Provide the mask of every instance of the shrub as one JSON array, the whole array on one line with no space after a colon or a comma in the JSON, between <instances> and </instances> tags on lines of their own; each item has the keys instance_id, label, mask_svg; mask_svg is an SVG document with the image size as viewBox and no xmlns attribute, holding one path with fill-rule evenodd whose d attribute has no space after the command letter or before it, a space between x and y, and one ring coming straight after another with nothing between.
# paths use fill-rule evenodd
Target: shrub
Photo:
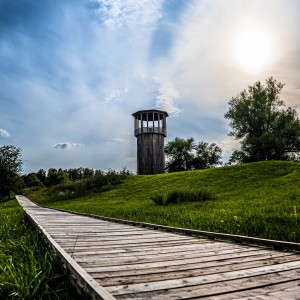
<instances>
[{"instance_id":1,"label":"shrub","mask_svg":"<svg viewBox=\"0 0 300 300\"><path fill-rule=\"evenodd\" d=\"M155 195L157 196L153 196L151 199L155 202L155 204L159 205L163 205L163 196L161 195Z\"/></svg>"},{"instance_id":2,"label":"shrub","mask_svg":"<svg viewBox=\"0 0 300 300\"><path fill-rule=\"evenodd\" d=\"M94 176L90 178L84 179L79 180L74 182L71 181L58 184L48 188L46 191L46 199L51 201L60 200L72 199L76 198L95 192L104 192L112 189L115 185L119 184L123 181L126 176L133 175L125 170L118 172L110 169L106 172L99 171L95 172Z\"/></svg>"},{"instance_id":3,"label":"shrub","mask_svg":"<svg viewBox=\"0 0 300 300\"><path fill-rule=\"evenodd\" d=\"M154 202L155 204L160 205L164 205L180 203L186 202L205 201L210 200L215 198L215 196L211 191L209 188L205 187L197 189L179 189L172 191L165 195L156 195L151 198Z\"/></svg>"}]
</instances>

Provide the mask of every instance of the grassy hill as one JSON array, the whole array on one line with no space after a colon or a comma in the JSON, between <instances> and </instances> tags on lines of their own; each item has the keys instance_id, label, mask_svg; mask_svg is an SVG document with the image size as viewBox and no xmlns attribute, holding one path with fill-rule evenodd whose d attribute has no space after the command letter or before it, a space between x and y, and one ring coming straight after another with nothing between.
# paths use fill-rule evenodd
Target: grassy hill
<instances>
[{"instance_id":1,"label":"grassy hill","mask_svg":"<svg viewBox=\"0 0 300 300\"><path fill-rule=\"evenodd\" d=\"M211 169L146 176L128 176L122 183L107 191L69 200L49 201L45 190L28 195L30 199L46 206L99 215L138 221L210 231L236 234L297 242L300 242L300 163L277 161L267 161L248 164ZM215 195L214 199L206 201L187 202L165 205L157 205L151 198L156 195L165 195L170 192L181 188L186 189L204 188L209 190Z\"/></svg>"}]
</instances>

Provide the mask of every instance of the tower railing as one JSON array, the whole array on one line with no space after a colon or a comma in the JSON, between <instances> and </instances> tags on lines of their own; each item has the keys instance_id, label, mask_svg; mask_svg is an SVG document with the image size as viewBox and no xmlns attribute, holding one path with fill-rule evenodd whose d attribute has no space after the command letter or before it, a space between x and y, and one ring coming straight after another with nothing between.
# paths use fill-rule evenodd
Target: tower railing
<instances>
[{"instance_id":1,"label":"tower railing","mask_svg":"<svg viewBox=\"0 0 300 300\"><path fill-rule=\"evenodd\" d=\"M149 133L153 133L162 134L166 136L167 134L167 130L165 128L157 127L143 127L139 128L136 128L135 131L135 136L140 135L138 134Z\"/></svg>"}]
</instances>

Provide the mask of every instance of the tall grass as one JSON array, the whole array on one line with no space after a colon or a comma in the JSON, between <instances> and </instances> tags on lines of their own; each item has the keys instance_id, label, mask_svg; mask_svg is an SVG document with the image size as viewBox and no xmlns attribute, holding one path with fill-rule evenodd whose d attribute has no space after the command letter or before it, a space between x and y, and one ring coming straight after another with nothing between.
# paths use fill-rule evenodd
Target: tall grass
<instances>
[{"instance_id":1,"label":"tall grass","mask_svg":"<svg viewBox=\"0 0 300 300\"><path fill-rule=\"evenodd\" d=\"M79 299L75 291L70 285L66 276L62 275L59 258L45 245L38 234L29 222L24 213L15 200L0 204L0 299Z\"/></svg>"},{"instance_id":2,"label":"tall grass","mask_svg":"<svg viewBox=\"0 0 300 300\"><path fill-rule=\"evenodd\" d=\"M209 188L205 187L201 187L203 188L193 189L176 189L167 193L168 194L162 195L156 195L151 197L151 198L157 205L161 205L176 204L187 202L194 202L211 200L216 198L216 197Z\"/></svg>"}]
</instances>

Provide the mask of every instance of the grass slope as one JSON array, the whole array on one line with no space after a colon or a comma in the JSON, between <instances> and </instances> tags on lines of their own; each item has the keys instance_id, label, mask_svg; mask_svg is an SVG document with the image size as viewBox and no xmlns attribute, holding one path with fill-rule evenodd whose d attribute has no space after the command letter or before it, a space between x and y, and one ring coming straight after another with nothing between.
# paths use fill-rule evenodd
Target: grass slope
<instances>
[{"instance_id":1,"label":"grass slope","mask_svg":"<svg viewBox=\"0 0 300 300\"><path fill-rule=\"evenodd\" d=\"M36 193L28 196L33 200L43 205L75 211L131 220L210 231L236 234L296 242L300 242L300 163L277 161L267 161L241 165L203 170L145 176L130 176L121 184L111 190L70 200L53 201L48 202L44 192ZM161 206L155 204L150 198L155 195L162 195L180 188L200 188L203 187L208 188L216 195L216 199L207 201L184 203Z\"/></svg>"}]
</instances>

